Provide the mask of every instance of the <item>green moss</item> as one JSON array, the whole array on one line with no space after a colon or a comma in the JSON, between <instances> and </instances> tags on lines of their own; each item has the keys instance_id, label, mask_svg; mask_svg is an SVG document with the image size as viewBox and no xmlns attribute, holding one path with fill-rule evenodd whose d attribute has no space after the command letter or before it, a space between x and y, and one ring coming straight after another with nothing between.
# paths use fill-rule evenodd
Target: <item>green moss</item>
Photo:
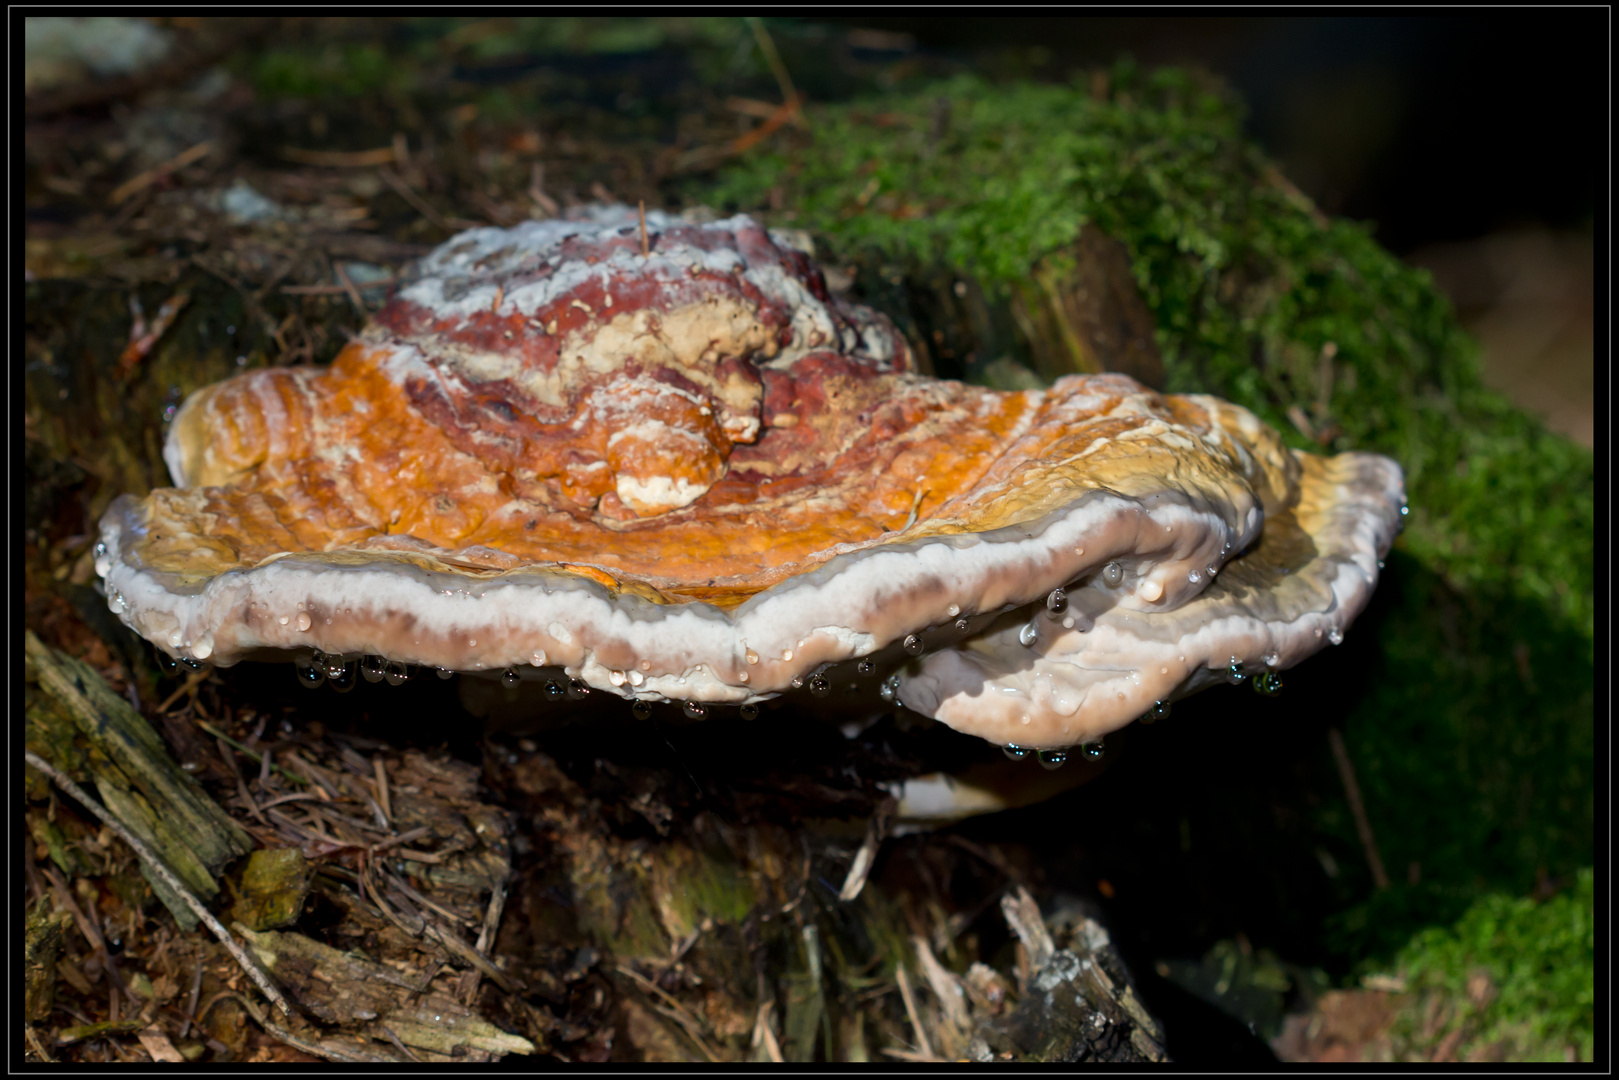
<instances>
[{"instance_id":1,"label":"green moss","mask_svg":"<svg viewBox=\"0 0 1619 1080\"><path fill-rule=\"evenodd\" d=\"M391 58L381 45L370 42L334 42L312 47L269 49L253 59L251 77L256 90L267 99L300 98L330 99L353 98L375 93L396 85L402 74L396 58Z\"/></svg>"},{"instance_id":2,"label":"green moss","mask_svg":"<svg viewBox=\"0 0 1619 1080\"><path fill-rule=\"evenodd\" d=\"M1417 930L1456 919L1485 893L1524 894L1539 867L1557 875L1590 864L1594 829L1594 455L1555 435L1481 385L1473 345L1429 277L1383 250L1363 225L1325 219L1241 134L1241 107L1211 83L1175 71L1140 74L1122 65L1111 72L1106 96L1057 85L995 85L966 76L910 94L815 109L809 136L790 134L688 190L689 197L813 231L830 259L893 268L914 284L966 275L1002 306L1038 260L1062 251L1089 222L1126 245L1141 292L1155 317L1170 390L1214 392L1252 408L1296 446L1321 451L1289 418L1302 413L1314 430L1337 428L1325 450L1370 449L1391 455L1405 467L1412 512L1378 597L1357 631L1376 636L1363 683L1349 690L1346 735L1395 886L1378 894L1348 870L1344 905L1328 928L1341 957L1389 956ZM1330 799L1315 827L1350 852L1359 849L1346 806ZM885 307L893 273L857 277L866 300Z\"/></svg>"},{"instance_id":3,"label":"green moss","mask_svg":"<svg viewBox=\"0 0 1619 1080\"><path fill-rule=\"evenodd\" d=\"M1586 867L1578 872L1575 887L1540 904L1528 898L1493 893L1479 898L1451 927L1429 929L1416 936L1400 953L1396 966L1411 991L1442 994L1456 1009L1449 1027L1464 1026L1465 1033L1456 1057L1465 1057L1469 1048L1504 1042L1511 1060L1563 1061L1566 1046L1578 1046L1581 1060L1592 1061L1594 1037L1594 872Z\"/></svg>"}]
</instances>

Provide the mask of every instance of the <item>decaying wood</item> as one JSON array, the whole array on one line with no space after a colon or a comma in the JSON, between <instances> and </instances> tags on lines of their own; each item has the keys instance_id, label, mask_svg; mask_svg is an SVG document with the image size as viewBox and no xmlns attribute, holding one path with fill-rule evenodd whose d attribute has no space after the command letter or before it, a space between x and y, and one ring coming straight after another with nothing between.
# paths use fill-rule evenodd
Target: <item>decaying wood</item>
<instances>
[{"instance_id":1,"label":"decaying wood","mask_svg":"<svg viewBox=\"0 0 1619 1080\"><path fill-rule=\"evenodd\" d=\"M109 810L100 806L70 779L50 764L31 752L25 752L25 758L30 766L48 775L51 780L116 832L140 856L143 872L149 873L154 886L159 882L172 894L178 896L197 919L204 923L241 965L243 969L265 995L285 1014L290 1015L291 1009L281 993L256 965L249 960L228 932L149 847Z\"/></svg>"},{"instance_id":2,"label":"decaying wood","mask_svg":"<svg viewBox=\"0 0 1619 1080\"><path fill-rule=\"evenodd\" d=\"M438 992L421 993L421 972L403 973L393 967L331 948L296 933L269 931L257 933L240 928L259 960L281 980L301 1007L328 1024L339 1025L378 1041L393 1042L388 1033L407 1047L447 1059L474 1051L497 1055L534 1053L532 1041L500 1031L454 998Z\"/></svg>"},{"instance_id":3,"label":"decaying wood","mask_svg":"<svg viewBox=\"0 0 1619 1080\"><path fill-rule=\"evenodd\" d=\"M194 778L174 763L156 732L84 662L53 652L28 631L25 635L26 654L39 684L60 706L61 712L38 710L30 714L31 728L64 720L72 724L77 738L85 744L84 761L109 812L155 852L193 894L209 900L218 894L217 875L227 863L251 850L248 835L206 795ZM157 875L149 872L146 880L184 928L196 926L195 912ZM41 745L61 745L65 731L43 738Z\"/></svg>"}]
</instances>

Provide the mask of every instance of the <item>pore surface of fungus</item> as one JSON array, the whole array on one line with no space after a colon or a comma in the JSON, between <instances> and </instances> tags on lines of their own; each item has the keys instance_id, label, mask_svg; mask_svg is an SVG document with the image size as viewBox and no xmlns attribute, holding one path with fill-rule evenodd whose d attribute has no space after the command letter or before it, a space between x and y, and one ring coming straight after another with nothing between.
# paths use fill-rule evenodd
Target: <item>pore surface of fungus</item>
<instances>
[{"instance_id":1,"label":"pore surface of fungus","mask_svg":"<svg viewBox=\"0 0 1619 1080\"><path fill-rule=\"evenodd\" d=\"M468 232L444 244L329 368L273 368L240 375L192 394L174 420L164 452L176 486L116 501L103 520L97 559L113 611L158 646L182 658L219 664L308 652L522 677L554 666L595 688L644 699L749 704L795 689L846 662L886 698L998 743L1055 748L1089 740L1233 670L1287 667L1340 635L1367 599L1404 507L1399 467L1373 454L1320 457L1289 450L1246 410L1210 397L1158 395L1121 375L1067 376L1045 391L999 392L919 375L903 340L883 316L832 296L810 258L744 216L705 224L650 212L643 237L634 211L599 207L565 219Z\"/></svg>"}]
</instances>

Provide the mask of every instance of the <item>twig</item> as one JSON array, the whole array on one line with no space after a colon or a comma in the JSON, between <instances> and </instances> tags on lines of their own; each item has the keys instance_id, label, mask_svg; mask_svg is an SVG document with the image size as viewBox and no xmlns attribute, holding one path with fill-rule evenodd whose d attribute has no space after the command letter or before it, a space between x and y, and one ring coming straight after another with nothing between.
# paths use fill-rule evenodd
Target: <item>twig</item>
<instances>
[{"instance_id":1,"label":"twig","mask_svg":"<svg viewBox=\"0 0 1619 1080\"><path fill-rule=\"evenodd\" d=\"M1387 889L1390 885L1364 805L1354 769L1341 733L1337 727L1331 727L1328 731L1328 737L1364 853L1372 875L1375 887L1379 890Z\"/></svg>"},{"instance_id":2,"label":"twig","mask_svg":"<svg viewBox=\"0 0 1619 1080\"><path fill-rule=\"evenodd\" d=\"M204 668L190 673L187 677L185 682L172 693L155 710L160 713L167 712L171 705L182 696L189 692L194 691L211 672L211 668Z\"/></svg>"},{"instance_id":3,"label":"twig","mask_svg":"<svg viewBox=\"0 0 1619 1080\"><path fill-rule=\"evenodd\" d=\"M614 967L618 972L630 978L645 990L649 991L667 1003L667 1009L660 1009L675 1019L693 1040L711 1063L719 1060L707 1045L701 1034L702 1024L693 1016L671 995L653 982L624 964L619 964Z\"/></svg>"},{"instance_id":4,"label":"twig","mask_svg":"<svg viewBox=\"0 0 1619 1080\"><path fill-rule=\"evenodd\" d=\"M58 901L71 916L81 932L96 954L108 976L110 985L135 999L133 994L124 984L107 950L104 939L98 927L88 917L75 901L60 874L52 867L46 866L44 872Z\"/></svg>"},{"instance_id":5,"label":"twig","mask_svg":"<svg viewBox=\"0 0 1619 1080\"><path fill-rule=\"evenodd\" d=\"M199 954L197 959L184 1020L179 1031L179 1038L184 1039L196 1018L204 970L203 960Z\"/></svg>"},{"instance_id":6,"label":"twig","mask_svg":"<svg viewBox=\"0 0 1619 1080\"><path fill-rule=\"evenodd\" d=\"M919 1016L911 983L905 965L901 962L896 965L895 977L910 1021L914 1029L919 1049L925 1060L932 1061L936 1059Z\"/></svg>"},{"instance_id":7,"label":"twig","mask_svg":"<svg viewBox=\"0 0 1619 1080\"><path fill-rule=\"evenodd\" d=\"M195 720L195 725L245 756L262 767L269 756L269 752L260 753L231 738L212 725L202 720ZM279 766L271 764L270 768L292 782L307 786L309 782L307 779Z\"/></svg>"},{"instance_id":8,"label":"twig","mask_svg":"<svg viewBox=\"0 0 1619 1080\"><path fill-rule=\"evenodd\" d=\"M868 824L867 833L852 862L843 884L838 893L838 899L842 902L852 902L860 895L887 832L888 818L895 804L892 799L881 805Z\"/></svg>"},{"instance_id":9,"label":"twig","mask_svg":"<svg viewBox=\"0 0 1619 1080\"><path fill-rule=\"evenodd\" d=\"M543 185L545 172L543 163L536 162L531 165L531 181L527 192L532 201L549 217L555 218L561 211L560 205L544 191Z\"/></svg>"},{"instance_id":10,"label":"twig","mask_svg":"<svg viewBox=\"0 0 1619 1080\"><path fill-rule=\"evenodd\" d=\"M363 168L403 164L398 141L389 146L360 151L328 151L289 147L282 147L281 156L285 159L299 164L340 168Z\"/></svg>"},{"instance_id":11,"label":"twig","mask_svg":"<svg viewBox=\"0 0 1619 1080\"><path fill-rule=\"evenodd\" d=\"M332 262L333 269L340 283L362 321L367 317L368 312L360 292L339 262Z\"/></svg>"},{"instance_id":12,"label":"twig","mask_svg":"<svg viewBox=\"0 0 1619 1080\"><path fill-rule=\"evenodd\" d=\"M281 286L279 291L285 295L306 295L311 296L342 295L348 292L348 288L340 284L326 284L324 285L291 285ZM400 280L396 274L368 282L365 287L369 289L394 285Z\"/></svg>"},{"instance_id":13,"label":"twig","mask_svg":"<svg viewBox=\"0 0 1619 1080\"><path fill-rule=\"evenodd\" d=\"M159 180L201 159L214 149L213 140L206 140L187 149L168 161L136 175L113 190L108 197L109 205L117 206L134 194L150 186Z\"/></svg>"},{"instance_id":14,"label":"twig","mask_svg":"<svg viewBox=\"0 0 1619 1080\"><path fill-rule=\"evenodd\" d=\"M1055 945L1044 923L1038 905L1026 889L1019 885L1014 893L1010 892L1002 897L1001 904L1005 919L1027 951L1032 975L1038 973L1051 959L1055 952Z\"/></svg>"},{"instance_id":15,"label":"twig","mask_svg":"<svg viewBox=\"0 0 1619 1080\"><path fill-rule=\"evenodd\" d=\"M421 1059L408 1049L393 1031L385 1025L378 1025L378 1030L410 1061L419 1063Z\"/></svg>"},{"instance_id":16,"label":"twig","mask_svg":"<svg viewBox=\"0 0 1619 1080\"><path fill-rule=\"evenodd\" d=\"M32 1024L26 1024L25 1029L25 1034L29 1044L41 1061L54 1064L54 1060L46 1050Z\"/></svg>"},{"instance_id":17,"label":"twig","mask_svg":"<svg viewBox=\"0 0 1619 1080\"><path fill-rule=\"evenodd\" d=\"M79 787L76 783L33 752L24 750L27 763L44 774L115 832L166 885L178 895L209 928L242 967L264 995L286 1016L293 1016L292 1007L274 984L208 909L188 890L184 884L152 851L121 822Z\"/></svg>"},{"instance_id":18,"label":"twig","mask_svg":"<svg viewBox=\"0 0 1619 1080\"><path fill-rule=\"evenodd\" d=\"M759 17L745 17L777 82L785 101L791 101L799 97L788 70L782 60L770 34ZM799 112L795 117L795 123L807 130L808 124Z\"/></svg>"},{"instance_id":19,"label":"twig","mask_svg":"<svg viewBox=\"0 0 1619 1080\"><path fill-rule=\"evenodd\" d=\"M756 1047L763 1046L769 1059L775 1063L783 1063L784 1059L770 1022L770 1016L775 1004L774 999L768 999L762 1002L756 1015L756 1021L751 1044Z\"/></svg>"},{"instance_id":20,"label":"twig","mask_svg":"<svg viewBox=\"0 0 1619 1080\"><path fill-rule=\"evenodd\" d=\"M216 741L221 758L229 769L236 783L238 796L248 811L262 824L269 826L269 822L247 788L246 783L234 759L235 755L231 747L223 737L216 736Z\"/></svg>"},{"instance_id":21,"label":"twig","mask_svg":"<svg viewBox=\"0 0 1619 1080\"><path fill-rule=\"evenodd\" d=\"M392 811L388 779L385 764L383 759L380 755L372 759L372 763L377 783L377 800L387 822L391 825L392 821Z\"/></svg>"},{"instance_id":22,"label":"twig","mask_svg":"<svg viewBox=\"0 0 1619 1080\"><path fill-rule=\"evenodd\" d=\"M474 947L480 952L486 953L491 949L497 936L507 896L506 884L502 881L495 884L491 891L490 901L485 913L482 928Z\"/></svg>"},{"instance_id":23,"label":"twig","mask_svg":"<svg viewBox=\"0 0 1619 1080\"><path fill-rule=\"evenodd\" d=\"M429 204L423 199L392 169L385 167L378 170L381 178L400 196L434 225L447 231L453 231L451 225Z\"/></svg>"}]
</instances>

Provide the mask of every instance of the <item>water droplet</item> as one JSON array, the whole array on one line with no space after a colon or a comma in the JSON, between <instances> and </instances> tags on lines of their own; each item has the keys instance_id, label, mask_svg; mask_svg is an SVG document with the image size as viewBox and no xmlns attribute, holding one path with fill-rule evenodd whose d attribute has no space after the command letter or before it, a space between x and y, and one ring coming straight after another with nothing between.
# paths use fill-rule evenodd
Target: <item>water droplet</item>
<instances>
[{"instance_id":1,"label":"water droplet","mask_svg":"<svg viewBox=\"0 0 1619 1080\"><path fill-rule=\"evenodd\" d=\"M746 721L750 721L756 719L759 714L759 707L755 704L749 703L741 706L740 711L741 718Z\"/></svg>"},{"instance_id":2,"label":"water droplet","mask_svg":"<svg viewBox=\"0 0 1619 1080\"><path fill-rule=\"evenodd\" d=\"M1280 657L1278 653L1271 653L1265 655L1263 659L1266 665L1270 667L1277 667L1280 662Z\"/></svg>"},{"instance_id":3,"label":"water droplet","mask_svg":"<svg viewBox=\"0 0 1619 1080\"><path fill-rule=\"evenodd\" d=\"M1279 673L1272 671L1266 671L1255 676L1252 683L1253 689L1258 693L1264 696L1275 696L1282 690L1283 682Z\"/></svg>"},{"instance_id":4,"label":"water droplet","mask_svg":"<svg viewBox=\"0 0 1619 1080\"><path fill-rule=\"evenodd\" d=\"M538 667L542 667L546 665L547 661L547 655L544 650L535 650L531 655L531 665Z\"/></svg>"},{"instance_id":5,"label":"water droplet","mask_svg":"<svg viewBox=\"0 0 1619 1080\"><path fill-rule=\"evenodd\" d=\"M914 656L922 654L923 648L923 644L920 638L914 634L910 634L903 640L902 647L906 653Z\"/></svg>"},{"instance_id":6,"label":"water droplet","mask_svg":"<svg viewBox=\"0 0 1619 1080\"><path fill-rule=\"evenodd\" d=\"M884 701L892 703L897 701L897 692L900 680L899 675L895 673L886 678L881 685L879 691L880 695Z\"/></svg>"},{"instance_id":7,"label":"water droplet","mask_svg":"<svg viewBox=\"0 0 1619 1080\"><path fill-rule=\"evenodd\" d=\"M1218 567L1212 565L1207 568L1207 574L1211 580L1215 577L1218 571Z\"/></svg>"},{"instance_id":8,"label":"water droplet","mask_svg":"<svg viewBox=\"0 0 1619 1080\"><path fill-rule=\"evenodd\" d=\"M168 653L154 647L153 652L157 666L162 673L166 675L175 673L178 668L178 661Z\"/></svg>"},{"instance_id":9,"label":"water droplet","mask_svg":"<svg viewBox=\"0 0 1619 1080\"><path fill-rule=\"evenodd\" d=\"M297 615L295 624L298 631L305 632L309 630L312 624L312 620L307 612L301 612Z\"/></svg>"},{"instance_id":10,"label":"water droplet","mask_svg":"<svg viewBox=\"0 0 1619 1080\"><path fill-rule=\"evenodd\" d=\"M1328 639L1332 645L1338 645L1342 643L1344 636L1341 630L1336 627L1332 627L1328 633Z\"/></svg>"},{"instance_id":11,"label":"water droplet","mask_svg":"<svg viewBox=\"0 0 1619 1080\"><path fill-rule=\"evenodd\" d=\"M1227 669L1226 676L1228 682L1234 685L1242 683L1247 677L1243 670L1243 664L1233 656Z\"/></svg>"},{"instance_id":12,"label":"water droplet","mask_svg":"<svg viewBox=\"0 0 1619 1080\"><path fill-rule=\"evenodd\" d=\"M818 674L811 677L809 681L809 687L810 691L814 696L821 697L825 697L830 691L830 682L824 675Z\"/></svg>"},{"instance_id":13,"label":"water droplet","mask_svg":"<svg viewBox=\"0 0 1619 1080\"><path fill-rule=\"evenodd\" d=\"M124 610L125 606L124 601L121 595L118 591L114 590L108 595L108 606L110 611L115 614L121 614Z\"/></svg>"},{"instance_id":14,"label":"water droplet","mask_svg":"<svg viewBox=\"0 0 1619 1080\"><path fill-rule=\"evenodd\" d=\"M290 620L288 616L283 615L279 617L278 621L280 625L284 626L288 625Z\"/></svg>"},{"instance_id":15,"label":"water droplet","mask_svg":"<svg viewBox=\"0 0 1619 1080\"><path fill-rule=\"evenodd\" d=\"M303 657L295 661L295 670L299 683L308 689L316 689L324 683L326 678L324 664L321 657L317 655Z\"/></svg>"},{"instance_id":16,"label":"water droplet","mask_svg":"<svg viewBox=\"0 0 1619 1080\"><path fill-rule=\"evenodd\" d=\"M579 700L585 697L591 692L590 687L580 680L576 679L570 679L567 688L567 695L570 700Z\"/></svg>"},{"instance_id":17,"label":"water droplet","mask_svg":"<svg viewBox=\"0 0 1619 1080\"><path fill-rule=\"evenodd\" d=\"M1060 749L1039 750L1037 757L1040 765L1047 770L1055 770L1065 764L1068 758L1068 751Z\"/></svg>"},{"instance_id":18,"label":"water droplet","mask_svg":"<svg viewBox=\"0 0 1619 1080\"><path fill-rule=\"evenodd\" d=\"M1064 616L1061 621L1061 625L1066 629L1073 629L1076 624L1074 618L1071 616Z\"/></svg>"},{"instance_id":19,"label":"water droplet","mask_svg":"<svg viewBox=\"0 0 1619 1080\"><path fill-rule=\"evenodd\" d=\"M521 682L521 677L518 672L511 668L507 668L502 672L501 679L505 686L511 688L515 687Z\"/></svg>"},{"instance_id":20,"label":"water droplet","mask_svg":"<svg viewBox=\"0 0 1619 1080\"><path fill-rule=\"evenodd\" d=\"M609 681L616 687L621 686L625 683L626 679L624 672L615 670L609 672Z\"/></svg>"},{"instance_id":21,"label":"water droplet","mask_svg":"<svg viewBox=\"0 0 1619 1080\"><path fill-rule=\"evenodd\" d=\"M410 676L409 668L404 663L396 661L388 661L384 668L384 677L389 686L399 686L406 682Z\"/></svg>"},{"instance_id":22,"label":"water droplet","mask_svg":"<svg viewBox=\"0 0 1619 1080\"><path fill-rule=\"evenodd\" d=\"M652 714L652 709L651 704L645 701L637 700L632 705L632 715L639 720L646 720L650 718Z\"/></svg>"},{"instance_id":23,"label":"water droplet","mask_svg":"<svg viewBox=\"0 0 1619 1080\"><path fill-rule=\"evenodd\" d=\"M357 682L356 672L357 664L353 662L343 662L341 657L337 657L338 662L335 670L329 659L327 667L327 682L336 691L340 693L346 693L353 689Z\"/></svg>"},{"instance_id":24,"label":"water droplet","mask_svg":"<svg viewBox=\"0 0 1619 1080\"><path fill-rule=\"evenodd\" d=\"M1196 584L1201 581L1201 574L1195 570L1188 571L1187 578L1189 583Z\"/></svg>"},{"instance_id":25,"label":"water droplet","mask_svg":"<svg viewBox=\"0 0 1619 1080\"><path fill-rule=\"evenodd\" d=\"M803 676L795 676L791 679L790 684L791 688L796 689L801 689L804 684Z\"/></svg>"},{"instance_id":26,"label":"water droplet","mask_svg":"<svg viewBox=\"0 0 1619 1080\"><path fill-rule=\"evenodd\" d=\"M1034 646L1037 642L1039 638L1039 633L1037 625L1031 621L1023 626L1019 631L1018 638L1021 644L1028 647Z\"/></svg>"},{"instance_id":27,"label":"water droplet","mask_svg":"<svg viewBox=\"0 0 1619 1080\"><path fill-rule=\"evenodd\" d=\"M1109 587L1116 587L1122 583L1124 572L1122 566L1116 562L1110 562L1103 567L1100 575L1104 584Z\"/></svg>"},{"instance_id":28,"label":"water droplet","mask_svg":"<svg viewBox=\"0 0 1619 1080\"><path fill-rule=\"evenodd\" d=\"M702 703L695 701L686 701L683 706L683 711L684 715L691 719L696 720L704 719L707 715L707 707Z\"/></svg>"},{"instance_id":29,"label":"water droplet","mask_svg":"<svg viewBox=\"0 0 1619 1080\"><path fill-rule=\"evenodd\" d=\"M628 681L633 686L640 686L644 681L644 677L640 671L632 671L628 673Z\"/></svg>"},{"instance_id":30,"label":"water droplet","mask_svg":"<svg viewBox=\"0 0 1619 1080\"><path fill-rule=\"evenodd\" d=\"M1103 741L1099 739L1094 741L1085 743L1080 746L1080 753L1086 760L1095 761L1101 759L1105 752L1105 746Z\"/></svg>"},{"instance_id":31,"label":"water droplet","mask_svg":"<svg viewBox=\"0 0 1619 1080\"><path fill-rule=\"evenodd\" d=\"M1400 509L1400 513L1402 517L1408 516L1409 512L1409 505L1402 505Z\"/></svg>"},{"instance_id":32,"label":"water droplet","mask_svg":"<svg viewBox=\"0 0 1619 1080\"><path fill-rule=\"evenodd\" d=\"M1140 723L1149 725L1168 716L1171 709L1170 703L1166 701L1159 701L1138 718Z\"/></svg>"},{"instance_id":33,"label":"water droplet","mask_svg":"<svg viewBox=\"0 0 1619 1080\"><path fill-rule=\"evenodd\" d=\"M1068 605L1067 595L1064 589L1059 587L1052 590L1046 599L1046 609L1053 617L1060 616L1066 609Z\"/></svg>"},{"instance_id":34,"label":"water droplet","mask_svg":"<svg viewBox=\"0 0 1619 1080\"><path fill-rule=\"evenodd\" d=\"M859 674L868 676L874 673L875 669L875 663L868 659L863 659L857 663L857 670Z\"/></svg>"},{"instance_id":35,"label":"water droplet","mask_svg":"<svg viewBox=\"0 0 1619 1080\"><path fill-rule=\"evenodd\" d=\"M546 680L543 691L546 698L553 701L560 700L566 695L566 691L561 683L554 679Z\"/></svg>"},{"instance_id":36,"label":"water droplet","mask_svg":"<svg viewBox=\"0 0 1619 1080\"><path fill-rule=\"evenodd\" d=\"M955 629L959 632L964 633L968 631L969 627L969 621L965 618L960 618L954 623Z\"/></svg>"},{"instance_id":37,"label":"water droplet","mask_svg":"<svg viewBox=\"0 0 1619 1080\"><path fill-rule=\"evenodd\" d=\"M385 675L385 662L381 657L373 655L362 655L360 662L359 672L368 683L376 683L382 681Z\"/></svg>"},{"instance_id":38,"label":"water droplet","mask_svg":"<svg viewBox=\"0 0 1619 1080\"><path fill-rule=\"evenodd\" d=\"M204 632L192 645L191 650L197 661L205 660L213 653L214 639L210 633Z\"/></svg>"},{"instance_id":39,"label":"water droplet","mask_svg":"<svg viewBox=\"0 0 1619 1080\"><path fill-rule=\"evenodd\" d=\"M782 661L791 661L793 654L792 649L784 649L782 655Z\"/></svg>"},{"instance_id":40,"label":"water droplet","mask_svg":"<svg viewBox=\"0 0 1619 1080\"><path fill-rule=\"evenodd\" d=\"M748 664L753 665L758 663L759 657L755 651L750 649L745 652L745 658Z\"/></svg>"},{"instance_id":41,"label":"water droplet","mask_svg":"<svg viewBox=\"0 0 1619 1080\"><path fill-rule=\"evenodd\" d=\"M1379 570L1383 569L1385 565L1385 561L1382 559L1377 560L1377 566Z\"/></svg>"},{"instance_id":42,"label":"water droplet","mask_svg":"<svg viewBox=\"0 0 1619 1080\"><path fill-rule=\"evenodd\" d=\"M646 672L650 671L652 666L650 660L642 660L639 664L640 671Z\"/></svg>"},{"instance_id":43,"label":"water droplet","mask_svg":"<svg viewBox=\"0 0 1619 1080\"><path fill-rule=\"evenodd\" d=\"M1031 749L1013 744L1008 744L1002 747L1003 752L1007 758L1016 761L1020 761L1026 759L1031 753Z\"/></svg>"},{"instance_id":44,"label":"water droplet","mask_svg":"<svg viewBox=\"0 0 1619 1080\"><path fill-rule=\"evenodd\" d=\"M200 661L189 657L181 657L179 662L188 668L194 671L202 670L206 665Z\"/></svg>"},{"instance_id":45,"label":"water droplet","mask_svg":"<svg viewBox=\"0 0 1619 1080\"><path fill-rule=\"evenodd\" d=\"M947 615L952 618L959 615L961 610L959 605L955 604L951 604L947 609Z\"/></svg>"},{"instance_id":46,"label":"water droplet","mask_svg":"<svg viewBox=\"0 0 1619 1080\"><path fill-rule=\"evenodd\" d=\"M104 541L99 541L94 545L93 552L93 557L98 560L106 557L108 553L108 547Z\"/></svg>"},{"instance_id":47,"label":"water droplet","mask_svg":"<svg viewBox=\"0 0 1619 1080\"><path fill-rule=\"evenodd\" d=\"M342 654L324 654L324 663L328 679L340 678L345 667L345 659Z\"/></svg>"},{"instance_id":48,"label":"water droplet","mask_svg":"<svg viewBox=\"0 0 1619 1080\"><path fill-rule=\"evenodd\" d=\"M438 678L442 680L448 680L453 676L453 672L449 669L440 667L436 669Z\"/></svg>"}]
</instances>

